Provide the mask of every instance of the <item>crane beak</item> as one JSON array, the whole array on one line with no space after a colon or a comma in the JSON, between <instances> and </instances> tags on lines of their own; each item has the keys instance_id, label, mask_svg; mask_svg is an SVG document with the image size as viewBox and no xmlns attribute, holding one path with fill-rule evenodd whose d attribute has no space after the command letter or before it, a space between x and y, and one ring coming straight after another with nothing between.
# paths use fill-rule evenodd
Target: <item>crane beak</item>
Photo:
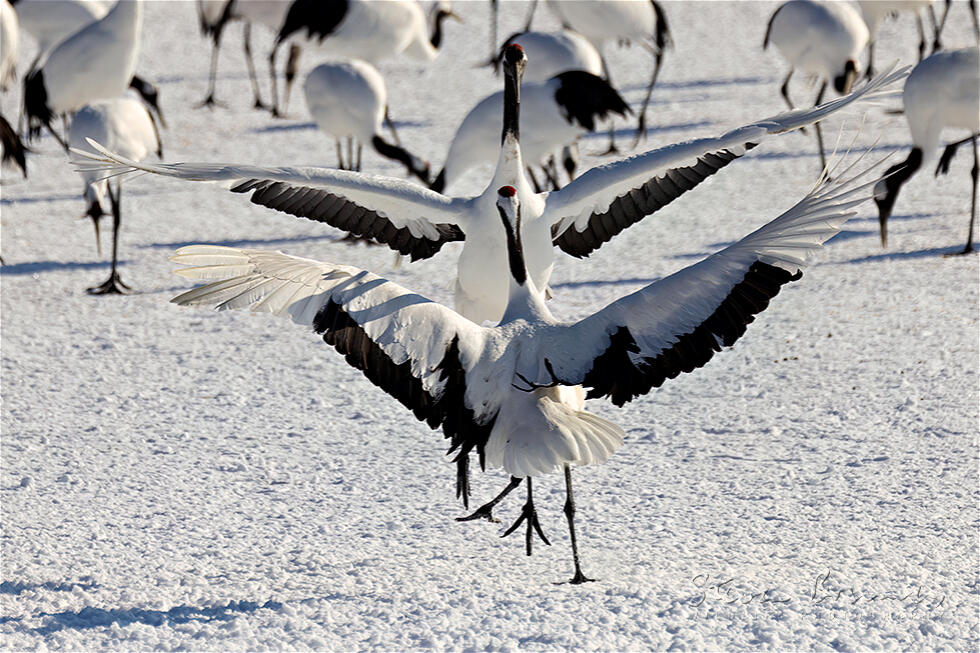
<instances>
[{"instance_id":1,"label":"crane beak","mask_svg":"<svg viewBox=\"0 0 980 653\"><path fill-rule=\"evenodd\" d=\"M844 74L840 76L835 77L834 82L835 88L839 94L845 94L850 93L852 85L857 77L857 68L856 64L853 60L849 60L845 65Z\"/></svg>"}]
</instances>

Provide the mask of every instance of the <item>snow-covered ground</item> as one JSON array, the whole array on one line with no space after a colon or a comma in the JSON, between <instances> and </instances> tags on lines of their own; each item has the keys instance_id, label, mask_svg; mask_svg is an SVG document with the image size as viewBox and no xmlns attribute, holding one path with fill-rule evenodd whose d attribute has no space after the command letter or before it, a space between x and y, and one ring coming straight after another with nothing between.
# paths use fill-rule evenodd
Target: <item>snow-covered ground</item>
<instances>
[{"instance_id":1,"label":"snow-covered ground","mask_svg":"<svg viewBox=\"0 0 980 653\"><path fill-rule=\"evenodd\" d=\"M537 482L539 515L553 544L526 558L521 537L498 538L524 500L515 494L497 511L506 524L462 523L443 440L362 377L313 334L272 316L178 308L167 301L186 287L166 258L183 243L215 243L274 249L366 267L446 303L458 247L423 262L395 267L389 250L338 243L340 232L264 209L215 187L141 176L123 186L122 278L139 291L129 297L90 297L83 292L108 274L83 213L80 179L49 136L29 160L31 180L4 171L2 192L2 563L0 643L4 649L296 649L649 649L976 650L978 646L978 256L943 257L963 247L969 214L969 150L938 180L928 166L904 188L891 223L891 248L881 249L873 205L868 202L797 283L787 287L731 351L621 409L593 400L589 409L624 426L630 441L607 464L576 473L580 539L586 573L600 580L583 586L555 585L572 574L560 475ZM812 185L819 167L812 133L781 135L580 262L559 254L552 309L565 318L579 317L746 234L795 203ZM161 84L166 159L334 165L334 143L312 127L297 84L286 121L253 111L237 25L226 33L217 92L227 109L195 109L205 92L209 47L199 36L193 2L148 2L140 71ZM717 132L782 111L778 89L787 68L760 44L774 3L665 2L677 47L669 53L650 110L650 147ZM403 143L439 167L457 123L477 99L501 86L486 68L488 2L454 2L465 24L448 23L444 51L432 66L394 60L382 66ZM878 106L850 111L826 123L830 142L839 130L903 159L909 138L904 119ZM636 46L608 51L615 80L635 107L642 100L650 57ZM911 16L884 25L877 60L914 62L917 40ZM955 2L945 41L952 47L973 41L965 2ZM493 496L507 480L498 472L475 476L475 503ZM500 33L506 35L524 21L525 5L505 2ZM396 165L365 152L366 170L401 175ZM486 172L474 171L455 191L477 192ZM816 93L798 79L792 93L800 103ZM272 35L256 27L256 52L265 52ZM16 93L1 99L5 114L16 115ZM604 135L583 142L586 153L604 148ZM309 50L302 59L306 71L321 59ZM631 126L621 122L621 144L629 144ZM34 54L29 45L21 55L21 73ZM535 25L556 25L546 10Z\"/></svg>"}]
</instances>

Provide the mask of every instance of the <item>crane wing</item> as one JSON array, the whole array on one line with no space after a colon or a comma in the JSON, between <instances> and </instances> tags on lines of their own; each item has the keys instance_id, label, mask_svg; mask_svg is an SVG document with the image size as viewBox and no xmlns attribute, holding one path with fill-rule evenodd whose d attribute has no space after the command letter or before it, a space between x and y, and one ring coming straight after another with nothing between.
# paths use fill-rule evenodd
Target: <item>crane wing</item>
<instances>
[{"instance_id":1,"label":"crane wing","mask_svg":"<svg viewBox=\"0 0 980 653\"><path fill-rule=\"evenodd\" d=\"M654 150L590 170L547 197L545 215L552 225L555 245L572 256L585 257L628 227L673 201L757 145L768 136L794 130L820 120L855 101L880 97L882 89L908 76L908 67L884 72L857 91L814 108L792 111L730 131L722 136L685 142Z\"/></svg>"},{"instance_id":2,"label":"crane wing","mask_svg":"<svg viewBox=\"0 0 980 653\"><path fill-rule=\"evenodd\" d=\"M213 304L218 310L245 309L290 317L294 322L311 327L376 385L403 404L433 429L441 425L446 437L451 440L450 452L457 451L457 495L468 501L468 454L475 448L483 461L483 449L494 423L496 412L488 408L473 410L466 405L467 374L484 348L484 330L455 312L376 275L354 267L324 263L273 252L213 246L197 245L180 249L171 260L191 266L176 271L186 278L216 281L181 294L171 301L181 305Z\"/></svg>"},{"instance_id":3,"label":"crane wing","mask_svg":"<svg viewBox=\"0 0 980 653\"><path fill-rule=\"evenodd\" d=\"M89 142L102 156L75 151L80 157L100 161L99 165L80 164L82 170L95 168L109 174L126 174L138 170L191 181L225 182L233 193L252 193L251 202L296 216L322 222L362 237L372 238L415 260L433 256L447 242L464 240L465 236L457 224L465 199L450 198L405 180L323 168L267 168L226 164L200 164L196 163L152 164L135 161L111 152L95 142Z\"/></svg>"},{"instance_id":4,"label":"crane wing","mask_svg":"<svg viewBox=\"0 0 980 653\"><path fill-rule=\"evenodd\" d=\"M589 388L589 397L608 396L618 406L663 384L668 379L703 366L724 346L731 346L786 283L800 279L807 258L839 230L857 205L869 199L868 189L876 180L861 182L876 166L845 182L822 181L803 200L776 219L736 243L691 266L616 301L596 313L569 327L557 327L555 340L539 354L554 380L569 385L582 384Z\"/></svg>"}]
</instances>

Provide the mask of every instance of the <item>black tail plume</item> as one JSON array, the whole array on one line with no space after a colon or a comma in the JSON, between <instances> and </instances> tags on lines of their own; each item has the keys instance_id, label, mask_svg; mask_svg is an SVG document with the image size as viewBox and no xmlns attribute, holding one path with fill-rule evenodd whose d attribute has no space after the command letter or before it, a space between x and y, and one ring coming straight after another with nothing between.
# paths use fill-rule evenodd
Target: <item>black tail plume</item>
<instances>
[{"instance_id":1,"label":"black tail plume","mask_svg":"<svg viewBox=\"0 0 980 653\"><path fill-rule=\"evenodd\" d=\"M24 81L24 109L28 124L27 136L29 141L39 137L42 126L51 130L51 122L54 117L52 110L48 106L48 96L44 82L43 69L36 69L27 74Z\"/></svg>"},{"instance_id":2,"label":"black tail plume","mask_svg":"<svg viewBox=\"0 0 980 653\"><path fill-rule=\"evenodd\" d=\"M624 116L632 111L621 96L606 80L585 71L567 71L556 76L560 81L560 85L555 94L555 100L559 105L564 116L569 123L576 123L590 131L594 131L596 127L596 119L605 119L610 112Z\"/></svg>"},{"instance_id":3,"label":"black tail plume","mask_svg":"<svg viewBox=\"0 0 980 653\"><path fill-rule=\"evenodd\" d=\"M25 178L27 178L26 159L26 152L30 151L23 143L15 131L6 119L0 114L0 146L2 146L2 163L13 163L21 169Z\"/></svg>"}]
</instances>

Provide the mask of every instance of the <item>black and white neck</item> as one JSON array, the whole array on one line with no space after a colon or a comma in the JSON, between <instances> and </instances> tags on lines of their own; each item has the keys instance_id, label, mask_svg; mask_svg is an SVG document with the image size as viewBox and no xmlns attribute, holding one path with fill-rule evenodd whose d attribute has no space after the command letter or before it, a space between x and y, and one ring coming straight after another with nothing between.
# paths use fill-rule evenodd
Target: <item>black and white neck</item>
<instances>
[{"instance_id":1,"label":"black and white neck","mask_svg":"<svg viewBox=\"0 0 980 653\"><path fill-rule=\"evenodd\" d=\"M526 66L527 58L522 47L517 44L511 44L505 48L503 58L505 79L503 124L501 144L508 142L508 135L515 142L519 142L520 136L519 124L520 112L520 90L521 80Z\"/></svg>"},{"instance_id":2,"label":"black and white neck","mask_svg":"<svg viewBox=\"0 0 980 653\"><path fill-rule=\"evenodd\" d=\"M527 271L522 240L521 206L516 189L512 186L503 186L497 190L496 208L505 232L510 280L510 287L507 307L499 324L522 320L550 321L554 319L545 305L539 291Z\"/></svg>"}]
</instances>

